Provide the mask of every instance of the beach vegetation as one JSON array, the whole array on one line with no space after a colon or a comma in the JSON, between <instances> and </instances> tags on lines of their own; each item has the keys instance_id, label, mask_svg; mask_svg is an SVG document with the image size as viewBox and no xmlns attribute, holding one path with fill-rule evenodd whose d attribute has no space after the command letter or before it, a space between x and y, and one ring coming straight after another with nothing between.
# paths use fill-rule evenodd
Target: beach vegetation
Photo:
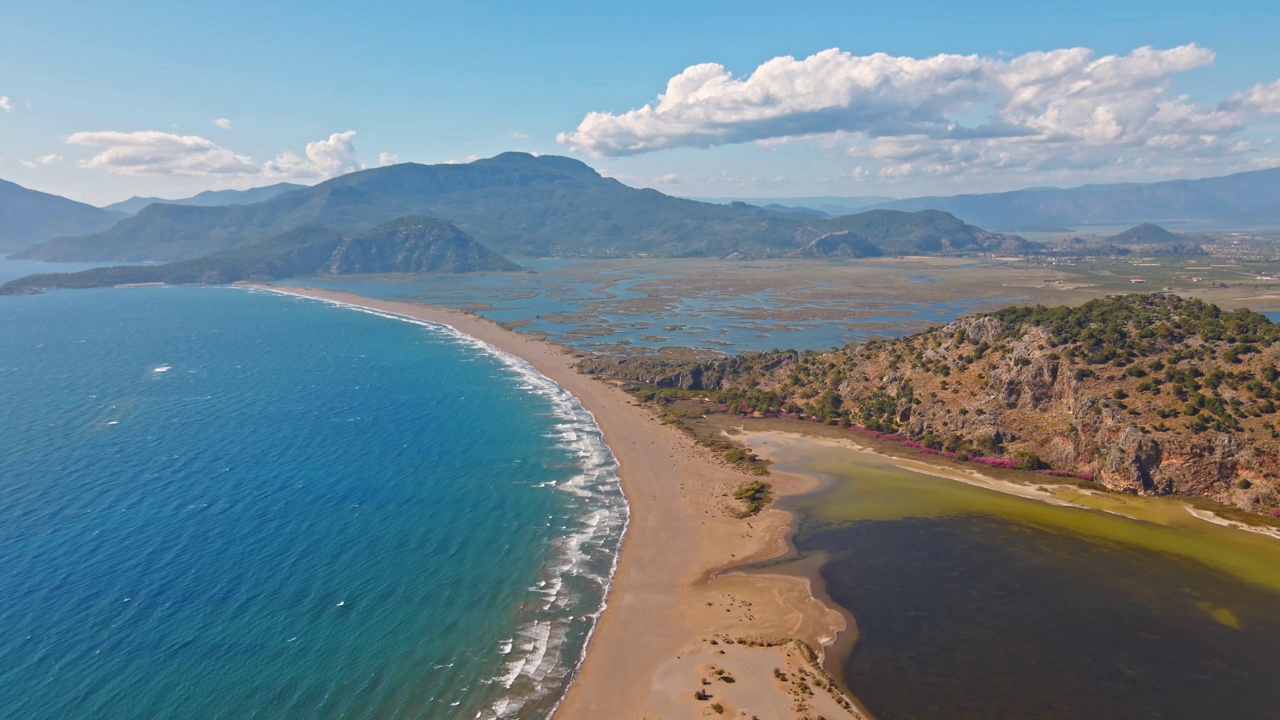
<instances>
[{"instance_id":1,"label":"beach vegetation","mask_svg":"<svg viewBox=\"0 0 1280 720\"><path fill-rule=\"evenodd\" d=\"M771 498L769 484L757 480L753 480L739 487L733 494L733 498L742 502L743 506L736 516L742 518L749 517L757 514L767 505Z\"/></svg>"}]
</instances>

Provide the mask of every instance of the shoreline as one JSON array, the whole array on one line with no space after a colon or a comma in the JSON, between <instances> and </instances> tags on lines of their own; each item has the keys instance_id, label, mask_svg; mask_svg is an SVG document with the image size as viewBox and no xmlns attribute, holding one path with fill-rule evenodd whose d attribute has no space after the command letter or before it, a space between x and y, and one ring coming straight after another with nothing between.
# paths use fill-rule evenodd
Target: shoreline
<instances>
[{"instance_id":1,"label":"shoreline","mask_svg":"<svg viewBox=\"0 0 1280 720\"><path fill-rule=\"evenodd\" d=\"M580 661L553 712L553 718L671 718L700 716L715 702L729 715L760 713L772 717L799 717L807 713L831 717L867 717L851 699L832 686L821 665L823 651L847 635L847 614L818 600L809 579L781 574L741 572L736 569L789 553L792 514L772 507L749 519L734 518L731 492L750 478L723 466L677 430L662 424L614 383L577 372L575 351L455 309L408 302L379 300L347 292L294 286L240 285L245 288L336 303L445 326L523 360L574 397L594 417L614 458L629 513L612 580ZM775 472L769 479L777 498L807 492L817 486L817 478ZM797 689L807 680L823 690L807 694ZM709 693L712 700L695 700L695 692Z\"/></svg>"},{"instance_id":2,"label":"shoreline","mask_svg":"<svg viewBox=\"0 0 1280 720\"><path fill-rule=\"evenodd\" d=\"M808 422L764 417L730 425L733 433L725 431L728 436L738 438L774 434L805 439L819 444L871 455L890 462L901 469L1051 505L1108 513L1138 521L1147 520L1141 514L1105 507L1108 499L1122 506L1134 501L1165 504L1181 509L1198 521L1280 540L1280 527L1225 517L1211 507L1198 507L1187 498L1175 495L1163 496L1135 496L1087 487L1077 482L1062 482L1073 478L1034 474L1034 471L1014 471L1026 474L1022 479L1003 479L984 472L971 464L960 466L931 461L918 453L907 450L888 450L879 448L852 435L815 432ZM768 452L744 442L757 454L767 458ZM1054 493L1073 493L1075 498L1063 499ZM1081 498L1089 498L1093 502L1081 502ZM753 423L759 423L761 427L751 428Z\"/></svg>"}]
</instances>

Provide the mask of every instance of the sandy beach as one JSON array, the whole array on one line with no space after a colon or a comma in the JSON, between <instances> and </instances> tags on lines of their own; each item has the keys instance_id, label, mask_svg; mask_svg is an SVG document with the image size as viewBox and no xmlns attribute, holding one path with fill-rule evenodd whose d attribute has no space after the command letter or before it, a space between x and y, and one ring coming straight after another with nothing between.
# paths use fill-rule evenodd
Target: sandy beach
<instances>
[{"instance_id":1,"label":"sandy beach","mask_svg":"<svg viewBox=\"0 0 1280 720\"><path fill-rule=\"evenodd\" d=\"M786 554L792 517L774 508L746 520L732 517L737 504L728 496L749 478L722 466L680 432L663 424L613 383L576 372L573 351L460 311L415 303L378 300L344 292L298 287L261 287L266 290L352 305L446 325L522 358L578 398L595 417L616 458L631 517L608 602L588 646L585 659L555 717L564 720L611 718L668 719L714 715L769 718L866 717L837 690L809 653L852 638L852 618L818 600L809 580L802 577L736 572L732 568ZM805 492L817 485L813 478L774 472L768 479L776 496Z\"/></svg>"}]
</instances>

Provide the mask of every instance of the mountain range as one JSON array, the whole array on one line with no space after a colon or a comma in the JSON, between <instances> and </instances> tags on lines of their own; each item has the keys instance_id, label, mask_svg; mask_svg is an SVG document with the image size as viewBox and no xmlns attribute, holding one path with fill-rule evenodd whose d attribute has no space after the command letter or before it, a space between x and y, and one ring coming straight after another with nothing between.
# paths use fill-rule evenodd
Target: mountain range
<instances>
[{"instance_id":1,"label":"mountain range","mask_svg":"<svg viewBox=\"0 0 1280 720\"><path fill-rule=\"evenodd\" d=\"M832 219L774 212L742 203L717 205L676 198L655 191L628 187L571 158L508 153L466 164L421 165L410 163L355 172L253 204L212 207L153 204L99 234L54 239L23 252L18 257L54 261L177 261L255 244L293 228L314 224L356 234L399 216L418 215L448 220L486 246L506 255L525 257L578 256L593 257L652 255L723 257L735 252L764 257L785 255L828 233L851 230L875 244L881 253L892 254L984 249L1026 245L1020 238L989 233L936 211L911 213L884 210Z\"/></svg>"},{"instance_id":2,"label":"mountain range","mask_svg":"<svg viewBox=\"0 0 1280 720\"><path fill-rule=\"evenodd\" d=\"M853 256L972 251L1020 252L1036 248L1020 238L981 228L1045 230L1084 224L1127 224L1167 218L1184 225L1265 225L1280 222L1280 168L1207 179L1143 184L1093 185L1070 189L1039 188L1003 193L895 200L881 197L843 198L796 198L819 207L782 206L782 198L758 199L764 207L737 201L719 204L672 197L653 190L631 188L570 158L506 153L467 164L423 165L409 163L346 174L309 188L285 183L246 191L215 191L176 201L136 198L103 209L0 182L0 253L23 249L19 257L56 261L178 261L258 244L293 228L316 225L355 235L402 216L424 216L448 220L486 246L511 256L647 256L767 257L836 254ZM846 233L841 243L812 243L834 233ZM137 212L131 217L110 207Z\"/></svg>"},{"instance_id":3,"label":"mountain range","mask_svg":"<svg viewBox=\"0 0 1280 720\"><path fill-rule=\"evenodd\" d=\"M1038 188L999 193L915 198L884 203L875 207L910 211L928 208L950 212L966 222L989 228L1011 231L1053 230L1084 225L1120 225L1161 222L1193 228L1262 226L1280 224L1280 167L1200 180L1177 180L1143 184L1133 183L1084 186L1070 189Z\"/></svg>"},{"instance_id":4,"label":"mountain range","mask_svg":"<svg viewBox=\"0 0 1280 720\"><path fill-rule=\"evenodd\" d=\"M242 190L212 190L202 192L192 197L179 199L168 199L153 197L142 197L136 196L126 200L104 206L103 209L132 215L152 204L162 204L209 207L214 206L251 204L269 199L285 192L303 188L308 186L283 182L272 185Z\"/></svg>"}]
</instances>

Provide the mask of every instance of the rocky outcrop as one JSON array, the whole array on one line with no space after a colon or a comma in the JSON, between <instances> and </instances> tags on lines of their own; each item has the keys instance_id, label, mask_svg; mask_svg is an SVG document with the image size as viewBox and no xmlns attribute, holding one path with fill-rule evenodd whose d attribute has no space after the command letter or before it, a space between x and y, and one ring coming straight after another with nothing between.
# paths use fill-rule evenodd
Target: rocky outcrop
<instances>
[{"instance_id":1,"label":"rocky outcrop","mask_svg":"<svg viewBox=\"0 0 1280 720\"><path fill-rule=\"evenodd\" d=\"M1030 308L967 318L912 337L850 346L826 353L766 353L678 365L632 362L614 371L654 384L688 389L733 391L776 396L776 407L826 420L901 433L924 445L961 454L1003 457L1091 476L1098 484L1116 491L1150 495L1172 494L1211 499L1256 511L1280 511L1280 330L1258 315L1242 311L1231 314L1203 303L1164 296L1130 296L1092 303L1066 313Z\"/></svg>"}]
</instances>

